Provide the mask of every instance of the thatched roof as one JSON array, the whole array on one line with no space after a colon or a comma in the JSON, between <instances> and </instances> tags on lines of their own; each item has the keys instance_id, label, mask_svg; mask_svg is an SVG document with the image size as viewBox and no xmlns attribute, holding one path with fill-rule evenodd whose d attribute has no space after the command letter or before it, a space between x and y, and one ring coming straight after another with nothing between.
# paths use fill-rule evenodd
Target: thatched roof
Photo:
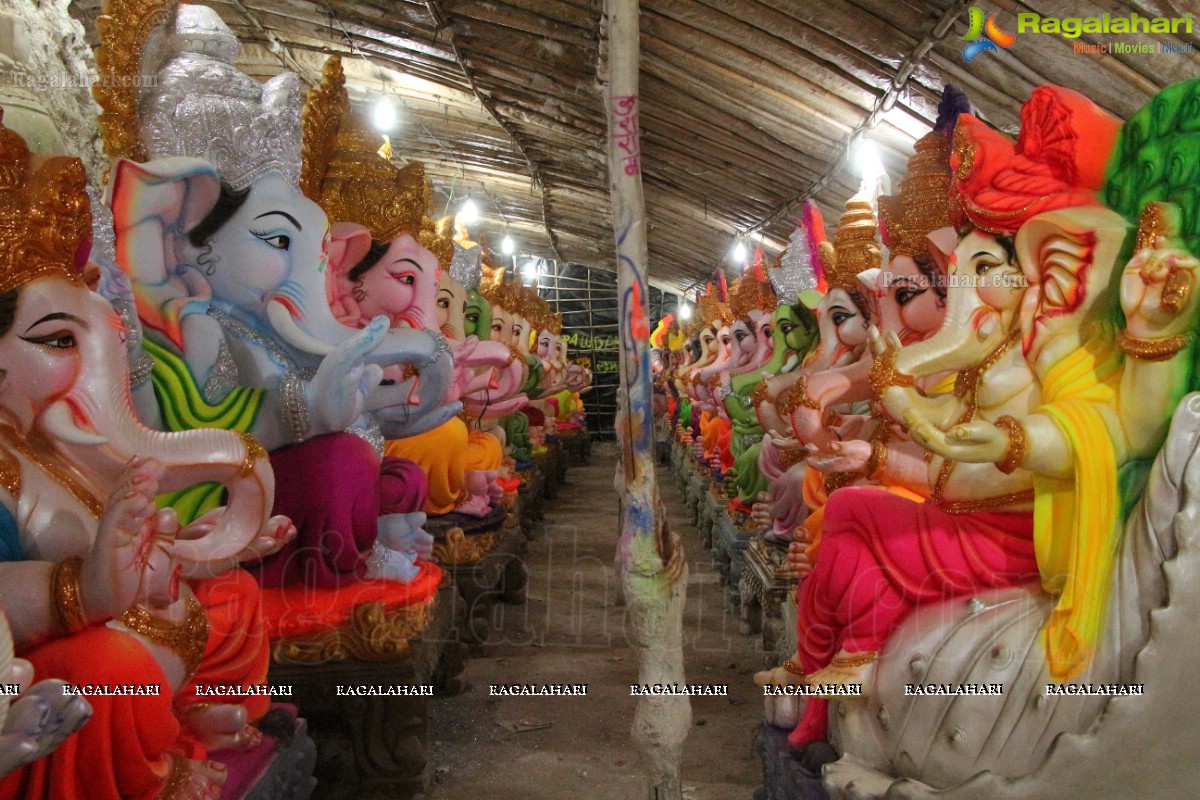
<instances>
[{"instance_id":1,"label":"thatched roof","mask_svg":"<svg viewBox=\"0 0 1200 800\"><path fill-rule=\"evenodd\" d=\"M755 230L771 253L786 244L798 202L812 195L830 215L857 187L858 175L845 159L853 137L864 132L877 143L893 179L901 173L912 142L931 126L942 85L952 81L966 90L984 118L1003 130L1015 131L1020 106L1037 84L1056 83L1080 90L1123 119L1161 87L1200 74L1200 18L1193 34L1122 36L1121 40L1191 43L1193 55L1080 55L1060 36L1025 34L1011 48L964 63L961 53L969 0L643 0L641 97L642 151L652 278L680 288L705 279L727 259L736 234ZM392 138L397 158L423 160L436 186L456 203L470 193L486 215L479 227L495 243L508 229L529 254L603 268L612 268L603 104L597 68L603 60L602 0L215 0L212 4L247 46L243 67L262 79L287 69L315 83L326 55L343 55L352 93L365 112L383 90L396 99L401 120ZM1017 12L1072 17L1138 13L1144 16L1180 16L1197 7L1188 0L991 0L981 6L1014 33ZM100 0L82 0L75 11L90 29ZM1083 42L1113 38L1084 34Z\"/></svg>"}]
</instances>

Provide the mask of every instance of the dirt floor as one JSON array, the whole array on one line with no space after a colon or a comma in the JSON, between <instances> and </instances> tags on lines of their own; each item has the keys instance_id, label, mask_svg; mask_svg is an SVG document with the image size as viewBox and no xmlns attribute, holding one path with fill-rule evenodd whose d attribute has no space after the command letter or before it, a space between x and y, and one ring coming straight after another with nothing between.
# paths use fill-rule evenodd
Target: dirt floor
<instances>
[{"instance_id":1,"label":"dirt floor","mask_svg":"<svg viewBox=\"0 0 1200 800\"><path fill-rule=\"evenodd\" d=\"M428 800L551 800L645 800L649 789L629 733L637 698L630 697L630 685L637 682L637 657L626 638L625 610L618 597L618 577L613 564L617 537L617 498L611 482L618 453L612 444L596 445L589 467L573 466L557 499L547 504L545 533L530 544L528 604L498 608L489 645L471 658L466 669L467 691L457 696L437 698L432 702L429 738L433 771ZM688 682L729 685L729 696L692 698L693 721L684 755L683 780L689 800L749 800L762 775L751 745L763 706L750 677L763 661L751 638L740 635L707 551L684 513L681 494L667 472L659 470L660 486L672 525L685 543L690 572L685 619L685 665ZM488 697L490 683L587 683L587 697Z\"/></svg>"}]
</instances>

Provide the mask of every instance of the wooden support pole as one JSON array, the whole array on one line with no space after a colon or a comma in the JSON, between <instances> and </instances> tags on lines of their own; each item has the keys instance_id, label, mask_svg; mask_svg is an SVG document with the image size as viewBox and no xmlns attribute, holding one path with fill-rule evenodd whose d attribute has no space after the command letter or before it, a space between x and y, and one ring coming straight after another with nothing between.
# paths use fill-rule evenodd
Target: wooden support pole
<instances>
[{"instance_id":1,"label":"wooden support pole","mask_svg":"<svg viewBox=\"0 0 1200 800\"><path fill-rule=\"evenodd\" d=\"M617 435L623 457L616 479L621 493L621 531L617 557L635 645L639 654L638 684L685 685L682 651L682 615L686 592L687 565L680 545L667 526L658 496L655 474L652 394L650 377L646 223L642 189L638 103L640 40L638 0L606 0L607 57L601 60L608 122L607 150L618 278L618 308L620 344ZM682 748L692 721L688 697L641 696L636 711L631 734L649 773L649 800L683 800L680 767Z\"/></svg>"}]
</instances>

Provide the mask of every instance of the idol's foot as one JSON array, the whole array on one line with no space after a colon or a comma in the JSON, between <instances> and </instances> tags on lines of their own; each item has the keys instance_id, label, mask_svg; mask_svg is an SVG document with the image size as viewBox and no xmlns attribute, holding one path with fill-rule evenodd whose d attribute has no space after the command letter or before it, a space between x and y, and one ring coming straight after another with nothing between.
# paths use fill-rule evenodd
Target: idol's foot
<instances>
[{"instance_id":1,"label":"idol's foot","mask_svg":"<svg viewBox=\"0 0 1200 800\"><path fill-rule=\"evenodd\" d=\"M210 750L217 750L231 748L252 749L262 742L262 733L255 727L247 723L246 709L242 705L230 704L198 706L184 713L184 722L189 731Z\"/></svg>"},{"instance_id":2,"label":"idol's foot","mask_svg":"<svg viewBox=\"0 0 1200 800\"><path fill-rule=\"evenodd\" d=\"M795 727L804 706L804 696L791 693L785 688L804 685L804 676L794 660L790 659L783 665L770 670L758 672L754 676L754 683L764 689L764 717L766 722L774 727L787 730Z\"/></svg>"},{"instance_id":3,"label":"idol's foot","mask_svg":"<svg viewBox=\"0 0 1200 800\"><path fill-rule=\"evenodd\" d=\"M828 697L839 697L856 696L855 687L860 695L866 696L872 688L876 660L878 654L874 651L851 653L841 649L833 658L828 666L807 676L807 684L821 695Z\"/></svg>"},{"instance_id":4,"label":"idol's foot","mask_svg":"<svg viewBox=\"0 0 1200 800\"><path fill-rule=\"evenodd\" d=\"M174 767L163 788L158 795L158 800L219 800L227 777L226 767L221 762L190 760L178 756Z\"/></svg>"}]
</instances>

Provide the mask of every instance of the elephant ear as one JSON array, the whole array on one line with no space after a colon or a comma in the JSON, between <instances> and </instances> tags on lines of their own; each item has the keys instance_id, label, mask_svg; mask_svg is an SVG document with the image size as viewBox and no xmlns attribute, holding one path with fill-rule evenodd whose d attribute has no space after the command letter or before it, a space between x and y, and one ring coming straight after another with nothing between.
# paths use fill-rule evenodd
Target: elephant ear
<instances>
[{"instance_id":1,"label":"elephant ear","mask_svg":"<svg viewBox=\"0 0 1200 800\"><path fill-rule=\"evenodd\" d=\"M195 302L208 302L207 284L197 269L184 270L179 257L187 233L199 225L217 204L221 189L216 170L209 162L196 158L172 157L141 163L119 158L115 163L105 199L113 215L114 256L117 265L130 278L139 316L145 325L170 339L178 348L183 346L180 324L184 309Z\"/></svg>"},{"instance_id":2,"label":"elephant ear","mask_svg":"<svg viewBox=\"0 0 1200 800\"><path fill-rule=\"evenodd\" d=\"M351 325L357 322L361 314L353 295L353 287L348 277L349 272L367 256L372 244L370 232L362 225L342 222L334 224L330 229L328 243L328 267L326 271L326 288L329 305L335 316L344 323Z\"/></svg>"},{"instance_id":3,"label":"elephant ear","mask_svg":"<svg viewBox=\"0 0 1200 800\"><path fill-rule=\"evenodd\" d=\"M329 270L333 273L347 273L357 265L366 256L372 245L371 235L367 228L355 223L342 222L332 225L330 232L329 257Z\"/></svg>"},{"instance_id":4,"label":"elephant ear","mask_svg":"<svg viewBox=\"0 0 1200 800\"><path fill-rule=\"evenodd\" d=\"M1111 312L1118 299L1112 276L1129 226L1117 213L1098 206L1079 206L1044 213L1032 218L1018 230L1015 242L1016 253L1028 286L1022 301L1020 317L1024 351L1029 355L1035 347L1042 348L1055 332L1067 329L1081 330Z\"/></svg>"}]
</instances>

